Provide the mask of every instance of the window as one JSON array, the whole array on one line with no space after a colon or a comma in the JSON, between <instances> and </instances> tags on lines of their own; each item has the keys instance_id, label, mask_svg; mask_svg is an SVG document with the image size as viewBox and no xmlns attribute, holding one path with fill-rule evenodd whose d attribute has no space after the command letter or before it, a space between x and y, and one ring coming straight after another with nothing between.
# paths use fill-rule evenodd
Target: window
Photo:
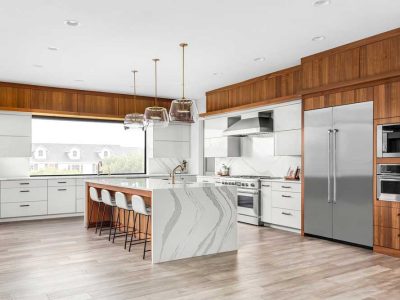
<instances>
[{"instance_id":1,"label":"window","mask_svg":"<svg viewBox=\"0 0 400 300\"><path fill-rule=\"evenodd\" d=\"M97 174L97 163L102 160L102 166L103 173L118 174L145 173L145 133L140 129L124 130L122 122L102 121L92 121L72 119L49 118L43 117L33 117L32 122L32 146L33 154L30 160L31 167L30 168L32 176L39 175L62 175Z\"/></svg>"}]
</instances>

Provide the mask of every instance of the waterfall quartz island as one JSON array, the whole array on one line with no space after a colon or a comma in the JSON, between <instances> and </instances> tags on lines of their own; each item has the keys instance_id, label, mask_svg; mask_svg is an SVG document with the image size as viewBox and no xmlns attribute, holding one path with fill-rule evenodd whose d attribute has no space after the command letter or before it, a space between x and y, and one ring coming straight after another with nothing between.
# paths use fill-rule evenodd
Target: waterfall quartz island
<instances>
[{"instance_id":1,"label":"waterfall quartz island","mask_svg":"<svg viewBox=\"0 0 400 300\"><path fill-rule=\"evenodd\" d=\"M237 195L235 186L226 186L209 183L177 183L173 184L169 181L158 179L99 179L86 180L86 194L85 225L94 228L96 220L102 211L98 214L98 204L89 198L89 187L95 187L100 193L100 189L107 189L112 193L121 192L127 195L128 202L131 195L138 195L143 197L147 206L151 207L151 248L152 262L157 263L193 257L233 251L238 250L237 235ZM92 205L94 206L90 224L88 224L90 210ZM106 209L105 220L110 220L110 210ZM145 221L141 220L141 232L144 232ZM120 219L123 223L125 214L121 210ZM132 213L128 224L133 227ZM114 220L117 220L115 211Z\"/></svg>"}]
</instances>

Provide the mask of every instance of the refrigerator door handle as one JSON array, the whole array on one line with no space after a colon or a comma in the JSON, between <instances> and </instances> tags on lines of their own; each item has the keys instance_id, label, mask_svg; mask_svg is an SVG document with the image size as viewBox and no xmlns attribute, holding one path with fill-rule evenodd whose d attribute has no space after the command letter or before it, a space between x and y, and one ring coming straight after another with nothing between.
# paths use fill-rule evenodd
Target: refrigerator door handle
<instances>
[{"instance_id":1,"label":"refrigerator door handle","mask_svg":"<svg viewBox=\"0 0 400 300\"><path fill-rule=\"evenodd\" d=\"M333 131L334 130L330 129L328 131L328 203L331 203L331 135Z\"/></svg>"},{"instance_id":2,"label":"refrigerator door handle","mask_svg":"<svg viewBox=\"0 0 400 300\"><path fill-rule=\"evenodd\" d=\"M333 203L335 204L337 199L336 187L336 156L337 132L339 131L338 129L334 129L333 132L334 133L333 136Z\"/></svg>"}]
</instances>

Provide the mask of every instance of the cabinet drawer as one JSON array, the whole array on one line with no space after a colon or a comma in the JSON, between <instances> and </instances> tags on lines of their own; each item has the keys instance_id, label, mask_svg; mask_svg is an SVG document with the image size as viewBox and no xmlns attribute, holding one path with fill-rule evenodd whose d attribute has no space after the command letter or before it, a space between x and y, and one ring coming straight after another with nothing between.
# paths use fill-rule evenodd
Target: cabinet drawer
<instances>
[{"instance_id":1,"label":"cabinet drawer","mask_svg":"<svg viewBox=\"0 0 400 300\"><path fill-rule=\"evenodd\" d=\"M287 209L294 210L301 210L301 200L300 193L288 192L277 191L273 191L272 194L272 207Z\"/></svg>"},{"instance_id":2,"label":"cabinet drawer","mask_svg":"<svg viewBox=\"0 0 400 300\"><path fill-rule=\"evenodd\" d=\"M374 244L383 247L394 249L400 249L400 229L389 228L377 226L374 226Z\"/></svg>"},{"instance_id":3,"label":"cabinet drawer","mask_svg":"<svg viewBox=\"0 0 400 300\"><path fill-rule=\"evenodd\" d=\"M2 203L1 206L1 217L4 218L16 217L33 216L46 215L47 213L47 201L39 201L35 202L30 202L8 203Z\"/></svg>"},{"instance_id":4,"label":"cabinet drawer","mask_svg":"<svg viewBox=\"0 0 400 300\"><path fill-rule=\"evenodd\" d=\"M389 207L380 207L376 206L374 210L374 217L375 225L378 226L386 227L391 228L400 228L400 209Z\"/></svg>"},{"instance_id":5,"label":"cabinet drawer","mask_svg":"<svg viewBox=\"0 0 400 300\"><path fill-rule=\"evenodd\" d=\"M76 202L76 211L77 213L84 212L84 199L77 199Z\"/></svg>"},{"instance_id":6,"label":"cabinet drawer","mask_svg":"<svg viewBox=\"0 0 400 300\"><path fill-rule=\"evenodd\" d=\"M272 182L272 190L275 191L281 191L292 192L296 192L300 193L301 191L301 185L300 183L286 182Z\"/></svg>"},{"instance_id":7,"label":"cabinet drawer","mask_svg":"<svg viewBox=\"0 0 400 300\"><path fill-rule=\"evenodd\" d=\"M76 190L74 186L72 187L48 187L48 214L53 214L74 213L76 210Z\"/></svg>"},{"instance_id":8,"label":"cabinet drawer","mask_svg":"<svg viewBox=\"0 0 400 300\"><path fill-rule=\"evenodd\" d=\"M29 187L47 187L47 180L9 180L5 181L2 181L1 186L3 188L10 188Z\"/></svg>"},{"instance_id":9,"label":"cabinet drawer","mask_svg":"<svg viewBox=\"0 0 400 300\"><path fill-rule=\"evenodd\" d=\"M75 186L76 182L75 183L75 179L49 179L48 182L48 186L50 187L54 187L71 186Z\"/></svg>"},{"instance_id":10,"label":"cabinet drawer","mask_svg":"<svg viewBox=\"0 0 400 300\"><path fill-rule=\"evenodd\" d=\"M272 208L271 219L272 219L272 223L277 225L300 229L301 225L301 216L300 211L286 209L276 208Z\"/></svg>"},{"instance_id":11,"label":"cabinet drawer","mask_svg":"<svg viewBox=\"0 0 400 300\"><path fill-rule=\"evenodd\" d=\"M28 187L24 188L19 188L1 189L1 203L21 202L42 201L46 201L47 199L47 188L43 187L33 188Z\"/></svg>"}]
</instances>

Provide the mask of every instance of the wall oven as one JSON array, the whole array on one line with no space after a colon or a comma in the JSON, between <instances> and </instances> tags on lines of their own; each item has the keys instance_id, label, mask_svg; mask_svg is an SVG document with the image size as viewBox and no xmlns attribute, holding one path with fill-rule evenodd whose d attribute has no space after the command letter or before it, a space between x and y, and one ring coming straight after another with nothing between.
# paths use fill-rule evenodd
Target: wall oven
<instances>
[{"instance_id":1,"label":"wall oven","mask_svg":"<svg viewBox=\"0 0 400 300\"><path fill-rule=\"evenodd\" d=\"M377 157L400 157L400 124L385 124L383 125L378 125L377 130Z\"/></svg>"},{"instance_id":2,"label":"wall oven","mask_svg":"<svg viewBox=\"0 0 400 300\"><path fill-rule=\"evenodd\" d=\"M377 199L387 201L400 201L400 165L390 164L379 164L377 171L378 172L377 177Z\"/></svg>"}]
</instances>

